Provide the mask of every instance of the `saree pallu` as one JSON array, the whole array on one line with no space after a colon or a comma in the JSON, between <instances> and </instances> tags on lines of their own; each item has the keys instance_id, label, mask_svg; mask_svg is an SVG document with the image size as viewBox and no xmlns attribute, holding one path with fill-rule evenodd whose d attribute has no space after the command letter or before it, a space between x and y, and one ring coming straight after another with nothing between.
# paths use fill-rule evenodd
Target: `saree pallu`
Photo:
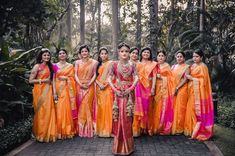
<instances>
[{"instance_id":1,"label":"saree pallu","mask_svg":"<svg viewBox=\"0 0 235 156\"><path fill-rule=\"evenodd\" d=\"M171 131L173 120L174 113L173 110L173 82L171 69L169 65L170 64L165 63L160 66L160 70L158 74L162 75L161 76L161 79L157 79L156 84L156 93L154 97L153 106L153 108L152 129L151 130L153 134L157 134L158 133L162 135L167 135L171 133Z\"/></svg>"},{"instance_id":2,"label":"saree pallu","mask_svg":"<svg viewBox=\"0 0 235 156\"><path fill-rule=\"evenodd\" d=\"M214 119L214 111L212 97L212 93L210 80L207 66L203 63L200 64L193 68L191 66L191 73L192 79L189 83L189 97L187 105L185 124L184 130L184 134L189 136L193 139L202 140L208 140L213 135Z\"/></svg>"},{"instance_id":3,"label":"saree pallu","mask_svg":"<svg viewBox=\"0 0 235 156\"><path fill-rule=\"evenodd\" d=\"M93 124L94 118L94 111L95 91L95 87L93 82L89 87L88 89L84 89L77 85L77 96L78 116L78 130L77 130L80 137L93 137L94 133L94 128ZM77 63L78 65L78 69L77 74L79 79L81 83L86 84L90 82L95 73L96 67L97 62L95 60L91 59L90 59L86 62L82 63L82 62L80 59Z\"/></svg>"},{"instance_id":4,"label":"saree pallu","mask_svg":"<svg viewBox=\"0 0 235 156\"><path fill-rule=\"evenodd\" d=\"M55 78L56 92L58 96L58 102L59 103L55 104L56 108L57 128L57 133L58 139L71 138L74 136L75 132L74 125L74 121L78 120L77 119L77 115L76 98L75 100L76 95L74 75L74 68L72 64L69 64L63 68L59 69L58 70L55 75ZM69 78L66 80L60 80L59 77L61 76L66 76Z\"/></svg>"},{"instance_id":5,"label":"saree pallu","mask_svg":"<svg viewBox=\"0 0 235 156\"><path fill-rule=\"evenodd\" d=\"M133 120L132 116L127 116L127 107L129 98L132 98L133 101L133 93L132 95L124 96L117 96L117 94L114 98L117 103L118 107L119 116L117 121L113 120L113 127L114 141L112 149L112 153L114 154L123 155L128 155L134 151L134 142L132 130L132 122ZM117 81L115 83L116 88L123 91L131 86L133 82L133 76L135 72L135 66L130 66L132 67L132 71L128 77L123 77L119 72L117 69L117 62L114 62L113 65L111 72L113 72L112 75L116 76Z\"/></svg>"},{"instance_id":6,"label":"saree pallu","mask_svg":"<svg viewBox=\"0 0 235 156\"><path fill-rule=\"evenodd\" d=\"M186 82L178 91L176 96L174 96L174 118L172 128L172 134L179 134L184 132L184 126L186 109L187 105L188 97L188 85ZM184 78L185 74L189 67L190 66L186 64L182 64L182 65L175 66L172 67L172 71L174 79L174 88L176 88Z\"/></svg>"},{"instance_id":7,"label":"saree pallu","mask_svg":"<svg viewBox=\"0 0 235 156\"><path fill-rule=\"evenodd\" d=\"M139 79L135 89L135 105L134 112L133 131L133 135L136 136L140 136L142 132L144 133L148 133L148 132L151 127L152 120L151 122L153 112L152 111L152 103L153 97L151 96L152 80L154 76L156 73L157 67L157 63L153 61L151 61L147 63L138 63L137 66L137 72Z\"/></svg>"},{"instance_id":8,"label":"saree pallu","mask_svg":"<svg viewBox=\"0 0 235 156\"><path fill-rule=\"evenodd\" d=\"M98 87L100 86L96 86L96 95L97 100L96 115L96 134L101 137L111 137L112 131L112 113L113 97L113 93L111 88L109 85L103 90L102 90ZM107 61L101 65L98 71L99 74L97 78L97 81L103 85L107 85L108 84L107 80L112 62L111 61Z\"/></svg>"},{"instance_id":9,"label":"saree pallu","mask_svg":"<svg viewBox=\"0 0 235 156\"><path fill-rule=\"evenodd\" d=\"M47 83L43 83L41 84L34 84L34 87L32 92L33 96L34 117L33 124L33 132L36 138L39 142L44 142L55 141L57 136L56 118L55 113L54 103L52 95L52 85ZM41 70L37 73L37 75L36 79L46 79L50 77L50 71L48 67L48 66L39 65Z\"/></svg>"}]
</instances>

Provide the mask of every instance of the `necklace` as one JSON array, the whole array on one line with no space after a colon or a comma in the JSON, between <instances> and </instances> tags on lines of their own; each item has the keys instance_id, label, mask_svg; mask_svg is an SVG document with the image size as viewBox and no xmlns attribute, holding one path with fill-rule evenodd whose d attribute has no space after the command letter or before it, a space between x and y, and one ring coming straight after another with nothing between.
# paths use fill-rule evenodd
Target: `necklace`
<instances>
[{"instance_id":1,"label":"necklace","mask_svg":"<svg viewBox=\"0 0 235 156\"><path fill-rule=\"evenodd\" d=\"M59 62L58 64L59 68L64 68L67 64L67 62L63 63Z\"/></svg>"},{"instance_id":2,"label":"necklace","mask_svg":"<svg viewBox=\"0 0 235 156\"><path fill-rule=\"evenodd\" d=\"M128 62L125 64L124 64L119 61L117 65L117 68L120 74L125 78L129 77L131 75L132 69L130 63Z\"/></svg>"}]
</instances>

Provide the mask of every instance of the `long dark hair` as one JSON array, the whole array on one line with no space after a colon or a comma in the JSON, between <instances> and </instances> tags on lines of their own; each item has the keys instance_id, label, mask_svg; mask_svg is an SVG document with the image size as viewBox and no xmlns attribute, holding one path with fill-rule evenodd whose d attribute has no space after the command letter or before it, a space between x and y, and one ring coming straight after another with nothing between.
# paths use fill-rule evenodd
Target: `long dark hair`
<instances>
[{"instance_id":1,"label":"long dark hair","mask_svg":"<svg viewBox=\"0 0 235 156\"><path fill-rule=\"evenodd\" d=\"M107 54L109 53L107 48L106 47L102 47L99 49L98 56L98 64L96 70L96 74L98 77L99 73L98 71L99 69L102 64L102 60L100 56L101 51L104 50L105 50Z\"/></svg>"},{"instance_id":2,"label":"long dark hair","mask_svg":"<svg viewBox=\"0 0 235 156\"><path fill-rule=\"evenodd\" d=\"M140 55L140 63L142 60L142 53L146 50L148 50L150 53L149 61L150 59L152 62L153 57L152 59L152 51L150 47L145 47L141 50Z\"/></svg>"},{"instance_id":3,"label":"long dark hair","mask_svg":"<svg viewBox=\"0 0 235 156\"><path fill-rule=\"evenodd\" d=\"M195 53L199 55L199 56L204 58L204 54L202 50L200 49L195 50L193 53Z\"/></svg>"},{"instance_id":4,"label":"long dark hair","mask_svg":"<svg viewBox=\"0 0 235 156\"><path fill-rule=\"evenodd\" d=\"M51 62L51 51L50 53L49 49L45 48L42 48L36 59L36 63L39 64L43 63L42 62L42 55L45 53L49 53L50 54L50 58L48 62L47 63L48 66L50 71L50 79L52 82L53 76L53 72L54 74L53 67L53 66Z\"/></svg>"}]
</instances>

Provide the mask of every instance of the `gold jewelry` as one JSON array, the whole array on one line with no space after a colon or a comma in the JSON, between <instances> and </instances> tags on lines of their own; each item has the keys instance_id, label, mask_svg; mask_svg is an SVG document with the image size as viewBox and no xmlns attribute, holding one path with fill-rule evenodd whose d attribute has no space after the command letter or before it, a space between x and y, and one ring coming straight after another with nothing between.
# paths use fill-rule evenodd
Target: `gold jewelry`
<instances>
[{"instance_id":1,"label":"gold jewelry","mask_svg":"<svg viewBox=\"0 0 235 156\"><path fill-rule=\"evenodd\" d=\"M126 78L130 76L132 71L131 65L130 65L128 61L126 64L124 64L119 61L117 65L117 68L118 70L124 78Z\"/></svg>"}]
</instances>

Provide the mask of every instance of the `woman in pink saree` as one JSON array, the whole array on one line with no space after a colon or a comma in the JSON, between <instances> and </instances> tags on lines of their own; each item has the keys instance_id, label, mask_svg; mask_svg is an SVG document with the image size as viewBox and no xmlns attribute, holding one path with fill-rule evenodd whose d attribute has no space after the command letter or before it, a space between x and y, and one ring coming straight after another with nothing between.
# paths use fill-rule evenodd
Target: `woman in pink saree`
<instances>
[{"instance_id":1,"label":"woman in pink saree","mask_svg":"<svg viewBox=\"0 0 235 156\"><path fill-rule=\"evenodd\" d=\"M89 57L89 49L87 45L84 45L79 48L79 53L81 58L82 59L75 62L75 79L77 83L77 95L78 115L78 126L77 130L80 137L92 137L94 133L93 127L94 116L93 114L95 113L93 109L94 108L95 94L95 88L94 83L96 76L96 71L97 61L90 58Z\"/></svg>"},{"instance_id":2,"label":"woman in pink saree","mask_svg":"<svg viewBox=\"0 0 235 156\"><path fill-rule=\"evenodd\" d=\"M152 113L153 107L152 103L153 99L153 95L155 95L156 76L157 70L157 62L153 61L152 60L152 53L150 48L146 47L141 50L140 57L140 61L137 65L137 72L139 80L137 83L135 91L135 107L134 114L133 131L133 135L136 136L140 136L142 132L143 133L148 133L151 128L151 122L153 111Z\"/></svg>"},{"instance_id":3,"label":"woman in pink saree","mask_svg":"<svg viewBox=\"0 0 235 156\"><path fill-rule=\"evenodd\" d=\"M113 105L113 125L114 141L112 150L113 154L126 155L127 155L131 154L134 150L134 141L132 131L132 123L133 119L132 118L134 106L133 97L133 91L135 87L135 85L138 80L138 78L136 74L135 64L130 64L129 59L129 54L130 48L127 44L123 43L118 46L119 54L119 61L113 62L113 67L112 65L111 73L108 79L108 81L115 94L115 99ZM116 79L115 83L113 83L112 78Z\"/></svg>"}]
</instances>

